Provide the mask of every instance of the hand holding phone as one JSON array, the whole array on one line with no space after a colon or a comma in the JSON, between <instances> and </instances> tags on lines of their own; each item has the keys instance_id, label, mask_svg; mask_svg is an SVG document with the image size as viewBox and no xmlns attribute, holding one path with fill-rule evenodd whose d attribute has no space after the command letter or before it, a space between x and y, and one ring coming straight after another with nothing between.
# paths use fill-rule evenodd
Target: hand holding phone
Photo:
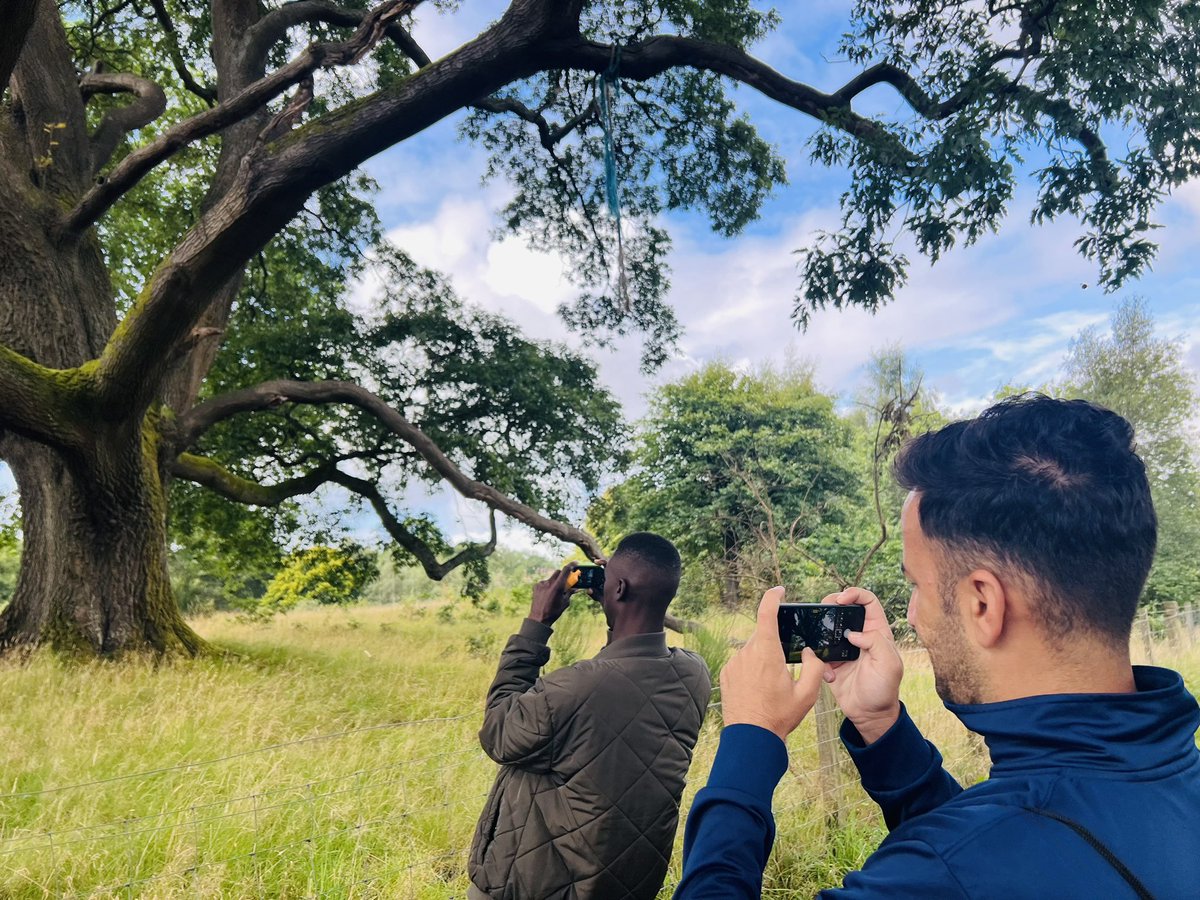
<instances>
[{"instance_id":1,"label":"hand holding phone","mask_svg":"<svg viewBox=\"0 0 1200 900\"><path fill-rule=\"evenodd\" d=\"M861 588L852 587L824 598L824 603L865 611L865 625L860 632L851 632L851 639L861 652L859 658L851 662L834 663L826 667L824 677L840 707L867 744L873 743L894 724L900 713L899 691L904 665L894 640L890 625L878 599L874 594Z\"/></svg>"}]
</instances>

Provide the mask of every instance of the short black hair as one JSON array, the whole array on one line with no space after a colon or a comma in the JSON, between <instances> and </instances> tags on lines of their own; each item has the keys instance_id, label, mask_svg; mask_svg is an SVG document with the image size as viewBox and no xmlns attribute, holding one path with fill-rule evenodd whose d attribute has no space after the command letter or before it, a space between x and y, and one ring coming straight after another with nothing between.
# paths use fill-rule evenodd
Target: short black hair
<instances>
[{"instance_id":1,"label":"short black hair","mask_svg":"<svg viewBox=\"0 0 1200 900\"><path fill-rule=\"evenodd\" d=\"M901 487L919 493L919 521L924 534L939 543L951 557L985 559L1016 568L1040 588L1036 613L1055 639L1081 627L1121 642L1128 639L1140 595L1153 561L1158 527L1144 464L1136 453L1132 425L1118 414L1085 400L1063 400L1029 392L997 403L974 419L957 422L910 440L898 455L893 469Z\"/></svg>"},{"instance_id":2,"label":"short black hair","mask_svg":"<svg viewBox=\"0 0 1200 900\"><path fill-rule=\"evenodd\" d=\"M622 566L631 566L638 574L633 580L637 598L664 613L678 590L681 577L682 564L679 552L671 542L662 536L649 532L634 532L621 539L614 551L610 564L620 559Z\"/></svg>"},{"instance_id":3,"label":"short black hair","mask_svg":"<svg viewBox=\"0 0 1200 900\"><path fill-rule=\"evenodd\" d=\"M678 577L681 572L682 563L680 554L672 542L661 536L650 532L634 532L624 537L618 544L613 555L621 554L635 556L656 568Z\"/></svg>"}]
</instances>

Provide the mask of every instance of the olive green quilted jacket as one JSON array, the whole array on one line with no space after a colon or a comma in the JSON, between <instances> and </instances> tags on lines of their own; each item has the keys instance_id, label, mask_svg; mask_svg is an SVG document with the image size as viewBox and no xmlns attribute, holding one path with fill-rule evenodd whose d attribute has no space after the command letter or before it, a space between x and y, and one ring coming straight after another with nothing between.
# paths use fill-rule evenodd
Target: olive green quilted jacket
<instances>
[{"instance_id":1,"label":"olive green quilted jacket","mask_svg":"<svg viewBox=\"0 0 1200 900\"><path fill-rule=\"evenodd\" d=\"M480 738L483 748L501 767L476 829L469 862L471 897L498 900L652 900L664 882L678 821L679 804L691 758L711 692L710 674L698 654L667 646L664 632L612 640L597 656L539 678L538 673L549 658L549 626L527 619L505 646L497 675L488 693Z\"/></svg>"}]
</instances>

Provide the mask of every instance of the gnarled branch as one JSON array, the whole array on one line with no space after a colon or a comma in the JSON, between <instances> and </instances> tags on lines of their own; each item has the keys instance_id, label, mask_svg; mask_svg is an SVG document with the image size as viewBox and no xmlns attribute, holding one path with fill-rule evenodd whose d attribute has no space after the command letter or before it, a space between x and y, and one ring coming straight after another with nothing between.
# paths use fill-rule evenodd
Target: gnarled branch
<instances>
[{"instance_id":1,"label":"gnarled branch","mask_svg":"<svg viewBox=\"0 0 1200 900\"><path fill-rule=\"evenodd\" d=\"M236 474L210 459L184 452L171 465L170 470L175 476L210 489L226 498L245 505L274 507L294 497L310 494L324 484L337 484L367 499L375 510L390 537L419 561L427 576L433 580L441 580L453 570L470 561L486 558L496 549L497 529L494 508L489 508L490 539L484 543L466 545L445 561L439 561L432 547L409 529L393 514L381 492L373 482L349 474L339 469L336 461L330 461L301 476L270 484L263 484Z\"/></svg>"},{"instance_id":2,"label":"gnarled branch","mask_svg":"<svg viewBox=\"0 0 1200 900\"><path fill-rule=\"evenodd\" d=\"M428 576L434 580L441 580L454 569L470 561L484 558L493 552L497 544L496 507L489 504L489 540L482 544L468 544L444 562L438 560L434 551L394 516L378 489L372 482L342 472L334 462L323 465L302 476L270 485L264 485L236 475L213 461L195 454L183 453L172 463L171 470L175 476L209 488L229 499L248 505L275 506L292 497L307 494L326 483L336 483L362 496L371 503L389 536L417 559ZM664 619L665 626L681 634L700 631L701 623L680 618L668 613ZM598 544L588 536L593 546L582 548L593 561L601 556ZM234 415L233 405L224 405L223 409ZM247 406L236 411L247 411Z\"/></svg>"},{"instance_id":3,"label":"gnarled branch","mask_svg":"<svg viewBox=\"0 0 1200 900\"><path fill-rule=\"evenodd\" d=\"M246 262L297 213L311 192L341 177L374 154L421 131L476 98L489 95L513 80L533 74L542 62L530 49L536 45L543 19L525 14L534 3L518 3L484 34L405 80L327 115L247 154L224 194L201 217L154 272L142 294L108 344L95 369L98 402L109 416L123 418L140 415L157 397L167 373L172 349L189 334L209 307L213 293L242 270ZM86 201L71 215L69 223L86 223L99 207L116 198ZM363 47L340 44L338 59L350 58ZM202 116L228 113L223 104ZM397 13L409 5L400 3L384 7ZM377 33L365 21L360 34ZM293 82L304 76L295 68L290 75ZM304 54L310 58L322 44ZM323 51L319 55L328 63L330 55Z\"/></svg>"},{"instance_id":4,"label":"gnarled branch","mask_svg":"<svg viewBox=\"0 0 1200 900\"><path fill-rule=\"evenodd\" d=\"M88 192L76 207L62 221L59 230L63 236L77 234L91 225L156 166L189 144L218 132L258 112L264 105L310 77L317 69L345 64L359 59L379 38L381 28L392 18L415 7L421 0L390 0L375 10L354 35L345 42L313 44L286 65L248 87L234 97L167 130L159 138L125 157L101 183Z\"/></svg>"},{"instance_id":5,"label":"gnarled branch","mask_svg":"<svg viewBox=\"0 0 1200 900\"><path fill-rule=\"evenodd\" d=\"M354 406L370 414L390 431L414 448L430 467L464 497L479 501L532 528L578 546L592 559L603 556L603 552L595 538L581 529L557 521L483 483L469 477L422 431L378 396L357 384L342 381L312 382L277 380L219 396L196 406L179 420L175 446L181 450L189 446L206 430L218 422L240 413L271 408L286 402L315 404L344 403Z\"/></svg>"},{"instance_id":6,"label":"gnarled branch","mask_svg":"<svg viewBox=\"0 0 1200 900\"><path fill-rule=\"evenodd\" d=\"M179 40L179 32L170 16L163 0L150 0L155 14L166 35L168 50L176 72L187 90L199 97L211 106L217 102L217 91L213 87L202 85L197 81L191 72L184 57Z\"/></svg>"},{"instance_id":7,"label":"gnarled branch","mask_svg":"<svg viewBox=\"0 0 1200 900\"><path fill-rule=\"evenodd\" d=\"M96 174L106 164L125 135L156 120L166 110L166 96L161 87L153 81L128 73L111 73L98 70L84 75L80 80L80 89L85 101L96 94L132 93L136 98L131 104L108 111L91 137L92 171Z\"/></svg>"},{"instance_id":8,"label":"gnarled branch","mask_svg":"<svg viewBox=\"0 0 1200 900\"><path fill-rule=\"evenodd\" d=\"M338 471L331 480L368 500L376 512L385 529L393 540L416 558L430 579L439 581L456 568L468 562L485 558L495 551L497 540L496 511L494 507L488 507L490 536L487 542L480 544L468 544L444 562L439 562L433 549L395 517L375 483Z\"/></svg>"},{"instance_id":9,"label":"gnarled branch","mask_svg":"<svg viewBox=\"0 0 1200 900\"><path fill-rule=\"evenodd\" d=\"M708 71L731 78L756 90L768 97L854 136L891 147L901 160L910 158L911 154L894 135L878 122L854 112L848 99L825 93L806 84L792 80L739 48L723 44L688 37L665 35L626 45L621 48L620 77L644 82L677 66ZM609 45L574 37L548 41L545 68L568 68L603 73L609 69L613 58L613 48Z\"/></svg>"},{"instance_id":10,"label":"gnarled branch","mask_svg":"<svg viewBox=\"0 0 1200 900\"><path fill-rule=\"evenodd\" d=\"M368 11L347 8L328 0L294 0L266 14L251 31L246 53L253 59L264 59L272 46L284 38L288 29L301 24L315 22L351 27L359 27ZM428 65L430 60L408 31L397 22L392 21L387 24L383 33L391 40L419 67Z\"/></svg>"},{"instance_id":11,"label":"gnarled branch","mask_svg":"<svg viewBox=\"0 0 1200 900\"><path fill-rule=\"evenodd\" d=\"M552 150L557 144L583 124L598 114L596 100L592 100L577 114L559 126L552 126L544 116L512 98L495 96L476 101L472 105L478 109L495 113L511 113L523 120L534 125L538 131L541 144L546 150Z\"/></svg>"}]
</instances>

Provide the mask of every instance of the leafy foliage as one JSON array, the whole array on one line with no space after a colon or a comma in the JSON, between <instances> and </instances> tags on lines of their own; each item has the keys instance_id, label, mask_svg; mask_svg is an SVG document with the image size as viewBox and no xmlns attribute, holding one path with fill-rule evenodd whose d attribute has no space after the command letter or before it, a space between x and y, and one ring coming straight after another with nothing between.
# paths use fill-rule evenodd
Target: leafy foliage
<instances>
[{"instance_id":1,"label":"leafy foliage","mask_svg":"<svg viewBox=\"0 0 1200 900\"><path fill-rule=\"evenodd\" d=\"M506 319L463 304L441 276L420 267L398 251L381 247L364 279L385 288L381 299L360 313L350 311L337 296L322 291L269 293L270 305L252 295L236 309L234 326L205 385L213 394L273 378L346 379L363 382L414 422L473 477L559 516L568 513L580 496L595 490L602 472L618 458L622 442L620 408L599 384L592 363L561 345L527 339ZM226 421L206 434L199 449L234 471L264 483L299 475L325 460L345 460L382 485L396 518L441 554L452 549L433 521L404 502L403 489L415 482L436 486L441 476L372 417L341 407L290 407ZM285 504L277 513L243 509L181 484L177 498L177 531L238 535L238 541L254 540L259 547L277 544L297 523L297 507ZM473 569L474 594L486 586L486 569Z\"/></svg>"},{"instance_id":2,"label":"leafy foliage","mask_svg":"<svg viewBox=\"0 0 1200 900\"><path fill-rule=\"evenodd\" d=\"M660 532L677 543L688 564L710 574L709 591L720 585L728 602L735 602L739 592L737 562L754 551L770 514L783 532L805 536L823 522L840 522L859 495L861 481L851 454L851 431L834 413L832 400L815 389L810 371L799 367L742 374L718 362L660 390L641 429L634 457L637 468L634 476L607 491L589 510L589 524L608 546L625 533L643 528Z\"/></svg>"},{"instance_id":3,"label":"leafy foliage","mask_svg":"<svg viewBox=\"0 0 1200 900\"><path fill-rule=\"evenodd\" d=\"M354 602L360 598L366 586L378 573L374 552L347 542L338 547L316 546L292 554L287 560L284 567L270 582L260 604L260 610L267 613L288 610L303 602L313 602L323 605L343 605Z\"/></svg>"},{"instance_id":4,"label":"leafy foliage","mask_svg":"<svg viewBox=\"0 0 1200 900\"><path fill-rule=\"evenodd\" d=\"M999 225L1012 198L1017 166L1029 159L1040 188L1031 216L1038 223L1069 215L1080 220L1085 230L1075 246L1100 266L1100 281L1112 291L1145 269L1154 253L1152 211L1164 195L1200 172L1200 98L1191 87L1200 50L1200 5L1191 0L1151 0L1135 3L1060 3L964 4L947 0L858 0L841 50L854 63L891 65L892 83L918 114L906 120L874 120L885 127L866 138L837 130L838 118L812 142L814 161L849 167L853 186L842 196L842 226L802 252L804 282L795 313L803 324L816 308L858 305L875 310L904 280L909 260L895 236L902 232L917 251L934 261L957 242L970 244ZM1123 158L1110 159L1105 143L1127 147Z\"/></svg>"},{"instance_id":5,"label":"leafy foliage","mask_svg":"<svg viewBox=\"0 0 1200 900\"><path fill-rule=\"evenodd\" d=\"M1144 301L1132 299L1123 302L1113 314L1108 335L1095 328L1086 329L1072 344L1066 362L1067 382L1058 389L1062 393L1087 399L1113 409L1134 424L1139 453L1145 460L1159 523L1159 547L1145 593L1146 601L1156 605L1167 599L1188 604L1200 595L1200 449L1193 417L1200 401L1195 375L1183 363L1183 346L1179 340L1156 336L1153 319Z\"/></svg>"}]
</instances>

